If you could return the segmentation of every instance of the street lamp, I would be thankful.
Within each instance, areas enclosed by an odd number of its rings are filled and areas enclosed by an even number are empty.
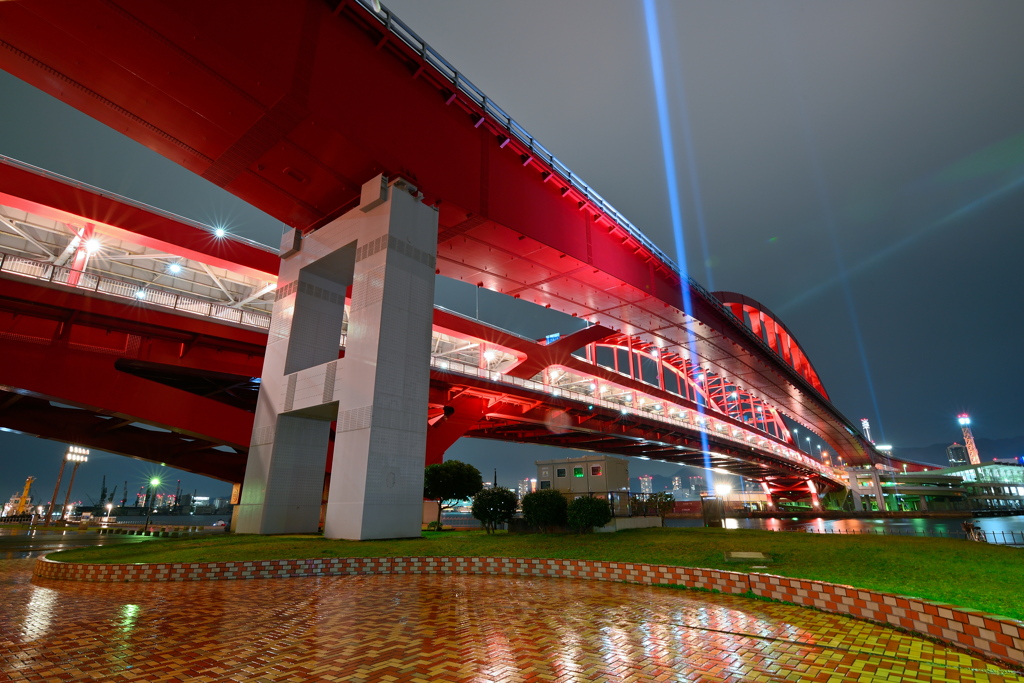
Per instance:
[[[68,448],[62,461],[54,491],[46,513],[46,518],[44,522],[44,526],[49,526],[52,516],[54,504],[58,494],[62,479],[64,468],[67,462],[75,462],[71,482],[68,489],[68,495],[61,510],[61,517],[63,520],[63,512],[67,504],[74,478],[74,474],[81,463],[88,461],[89,449],[71,445]]]
[[[145,524],[145,531],[149,532],[149,526],[152,508],[150,492],[150,487],[155,490],[160,486],[161,482],[159,478],[154,477],[149,482],[149,486],[147,490],[145,503],[147,508],[147,516]]]
[[[810,454],[811,452],[811,437],[807,436],[805,439],[808,445],[807,449],[807,453]]]

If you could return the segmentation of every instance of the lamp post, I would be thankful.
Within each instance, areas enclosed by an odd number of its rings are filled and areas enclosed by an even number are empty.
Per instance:
[[[78,465],[88,459],[89,450],[78,446],[70,445],[66,451],[64,459],[62,461],[54,491],[46,513],[46,517],[44,521],[44,526],[48,527],[51,521],[54,505],[58,494],[62,479],[64,468],[67,462],[75,462],[74,469],[76,473]],[[63,519],[64,507],[61,510],[61,518]],[[69,484],[68,495],[70,492],[71,487]],[[67,504],[67,497],[65,500],[65,507]],[[71,482],[73,484],[74,473]]]
[[[806,436],[805,439],[808,445],[807,449],[807,453],[810,454],[811,452],[811,436]]]
[[[145,524],[145,531],[148,532],[152,508],[150,494],[149,492],[151,486],[154,490],[158,488],[161,483],[160,479],[153,477],[149,483],[149,487],[147,487],[147,491],[145,503],[147,508],[147,516]]]
[[[74,453],[65,457],[76,465],[71,469],[71,481],[68,482],[68,492],[65,496],[65,504],[60,513],[60,521],[65,520],[69,509],[68,501],[71,500],[71,487],[75,485],[75,475],[78,474],[78,466],[89,461],[89,449],[80,449],[74,444],[71,449],[78,449],[79,453]]]

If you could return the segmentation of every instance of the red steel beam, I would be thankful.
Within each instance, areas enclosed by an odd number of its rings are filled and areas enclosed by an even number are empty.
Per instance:
[[[289,224],[304,229],[315,227],[356,203],[360,185],[378,173],[408,177],[441,207],[440,271],[463,278],[477,273],[482,285],[502,291],[528,283],[536,297],[569,312],[586,311],[588,299],[612,296],[618,320],[649,320],[644,331],[680,338],[676,312],[684,307],[681,288],[688,286],[634,237],[616,225],[500,128],[409,47],[387,36],[379,23],[355,3],[312,0],[254,6],[237,0],[211,4],[197,1],[108,3],[95,0],[60,3],[29,1],[0,4],[0,67],[119,130]],[[799,421],[811,424],[848,461],[867,460],[866,445],[848,433],[849,424],[827,400],[803,389],[801,373],[762,350],[736,320],[705,295],[694,290],[691,314],[701,321],[702,354],[742,378]],[[526,279],[529,273],[515,271],[515,257],[492,262],[499,250],[484,234],[492,228],[541,246],[536,259],[549,261],[549,280]],[[571,263],[573,276],[591,287],[577,299],[560,291],[571,284],[564,268]]]

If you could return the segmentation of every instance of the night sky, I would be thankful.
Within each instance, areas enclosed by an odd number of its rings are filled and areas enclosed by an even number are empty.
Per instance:
[[[715,1],[644,4],[619,0],[480,2],[464,0],[392,0],[387,6],[670,255],[684,254],[691,275],[709,289],[736,291],[761,301],[782,318],[809,354],[836,406],[852,419],[870,417],[875,441],[910,448],[958,439],[956,413],[970,411],[977,436],[1002,440],[1024,434],[1022,400],[1015,391],[1024,381],[1021,340],[1024,329],[1024,113],[1024,4],[1003,2],[880,1],[723,3]],[[0,74],[0,153],[35,164],[261,241],[276,244],[282,225],[196,176],[5,74]],[[39,477],[37,493],[48,499],[64,445],[0,433],[0,497],[10,496],[30,473]],[[495,465],[502,485],[532,472],[534,458],[554,456],[551,450],[462,440],[447,456],[477,462],[488,480]],[[100,476],[143,480],[154,467],[109,455],[78,472],[84,491],[97,495]],[[446,303],[471,313],[476,292],[444,285]],[[651,27],[656,28],[664,83],[661,119],[651,44]],[[228,486],[185,475],[183,486],[219,496]],[[679,201],[684,248],[675,240],[670,197]],[[542,333],[561,322],[552,318],[532,321]],[[499,309],[485,294],[481,306]]]

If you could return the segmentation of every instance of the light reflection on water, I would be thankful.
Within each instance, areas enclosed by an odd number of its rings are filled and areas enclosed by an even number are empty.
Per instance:
[[[943,535],[962,536],[962,522],[971,521],[983,531],[1007,532],[1016,531],[1018,535],[1024,531],[1024,516],[1018,516],[994,517],[920,518],[822,519],[801,519],[790,517],[752,518],[730,518],[725,520],[725,527],[731,529],[761,529],[777,531],[811,530],[821,533],[881,533],[915,535]],[[699,519],[665,519],[665,527],[702,527],[704,522]]]

